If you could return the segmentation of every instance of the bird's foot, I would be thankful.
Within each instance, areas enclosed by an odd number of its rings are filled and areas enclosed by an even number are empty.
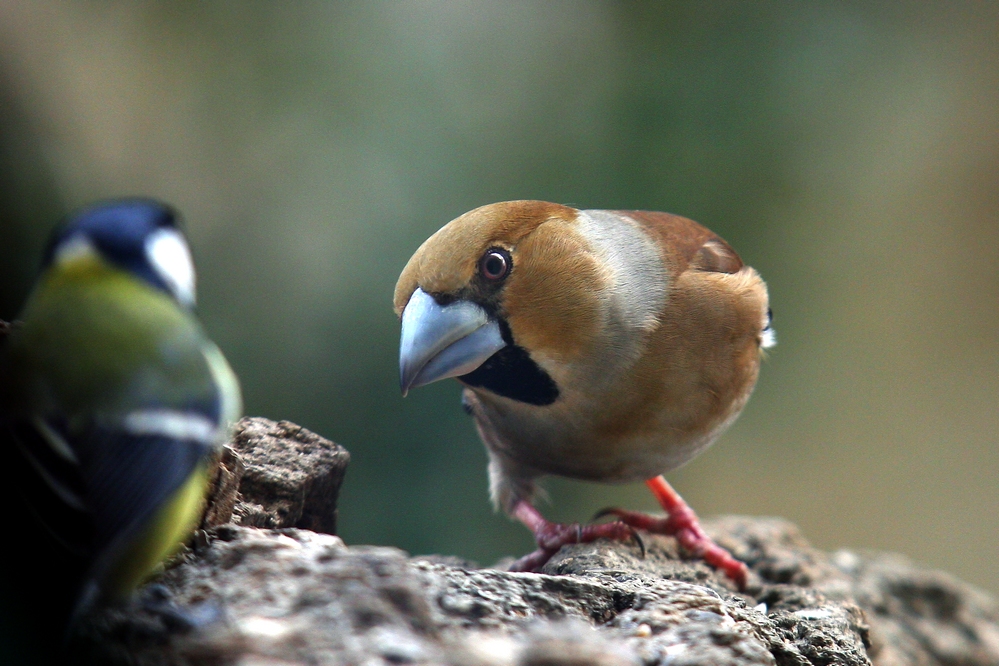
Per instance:
[[[621,521],[615,521],[606,523],[582,525],[575,523],[566,524],[550,522],[541,516],[540,512],[526,501],[521,501],[514,507],[513,516],[525,524],[534,534],[539,549],[520,558],[510,565],[509,570],[519,572],[538,572],[562,546],[580,543],[587,543],[603,538],[620,541],[637,540],[644,554],[644,545],[633,528]]]
[[[611,515],[616,517],[623,524],[652,533],[675,537],[683,549],[695,557],[702,559],[711,566],[721,571],[738,586],[738,590],[744,590],[747,582],[748,569],[744,563],[736,559],[727,551],[719,546],[704,532],[695,513],[685,504],[681,507],[674,507],[674,512],[663,518],[654,517],[643,513],[614,508],[605,509],[599,512],[596,517]]]

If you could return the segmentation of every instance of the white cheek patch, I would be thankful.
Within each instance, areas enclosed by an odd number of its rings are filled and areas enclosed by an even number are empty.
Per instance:
[[[81,234],[77,234],[59,245],[56,250],[53,261],[55,264],[66,265],[80,259],[99,256],[93,245],[85,235]]]
[[[145,244],[145,251],[150,265],[181,304],[191,307],[195,304],[195,273],[189,248],[183,237],[176,229],[162,228],[149,235]]]
[[[146,409],[133,411],[126,415],[123,425],[125,431],[136,436],[159,436],[179,440],[195,441],[211,447],[218,439],[218,429],[216,424],[203,415],[199,414],[167,409]]]

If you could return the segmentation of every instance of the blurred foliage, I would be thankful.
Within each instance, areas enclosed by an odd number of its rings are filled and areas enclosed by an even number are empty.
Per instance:
[[[710,452],[669,477],[699,513],[783,514],[819,546],[893,549],[999,591],[994,558],[999,542],[999,213],[999,4],[477,2],[439,3],[25,3],[0,6],[0,317],[13,318],[28,291],[46,234],[62,212],[97,198],[127,194],[157,195],[184,212],[199,271],[199,314],[242,378],[248,413],[296,421],[345,445],[353,454],[341,508],[342,536],[350,543],[392,544],[416,553],[449,552],[485,562],[532,547],[527,531],[492,513],[487,500],[484,452],[458,403],[458,384],[444,381],[400,397],[397,382],[397,323],[390,307],[394,282],[410,254],[434,230],[469,208],[502,199],[537,198],[586,207],[663,209],[697,219],[725,237],[769,283],[779,339],[744,416]],[[654,509],[645,489],[552,481],[551,517],[581,521],[606,504]]]

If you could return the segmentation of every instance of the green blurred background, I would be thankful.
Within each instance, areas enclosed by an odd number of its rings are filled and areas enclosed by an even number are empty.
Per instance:
[[[434,230],[468,209],[501,199],[538,198],[585,207],[662,209],[697,219],[725,237],[768,281],[779,339],[743,417],[710,451],[669,477],[699,513],[777,514],[795,521],[822,548],[865,547],[894,550],[999,592],[999,3],[677,3],[481,2],[236,3],[3,3],[0,7],[0,318],[14,318],[33,279],[45,236],[62,213],[96,198],[140,193],[165,199],[184,212],[199,271],[200,316],[243,380],[248,414],[294,420],[346,446],[354,456],[342,497],[341,526],[345,541],[461,555],[484,563],[531,548],[528,531],[491,512],[487,499],[484,451],[458,404],[458,383],[442,382],[400,397],[397,376],[397,323],[390,306],[395,279],[411,253]],[[646,488],[552,481],[551,517],[582,520],[609,503],[653,510]]]

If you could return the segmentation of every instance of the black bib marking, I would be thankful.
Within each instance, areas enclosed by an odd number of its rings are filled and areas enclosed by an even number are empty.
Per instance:
[[[558,387],[549,375],[533,361],[524,349],[515,345],[508,345],[493,355],[474,371],[459,377],[460,381],[470,386],[483,388],[505,397],[529,404],[541,406],[552,404],[559,396]]]

